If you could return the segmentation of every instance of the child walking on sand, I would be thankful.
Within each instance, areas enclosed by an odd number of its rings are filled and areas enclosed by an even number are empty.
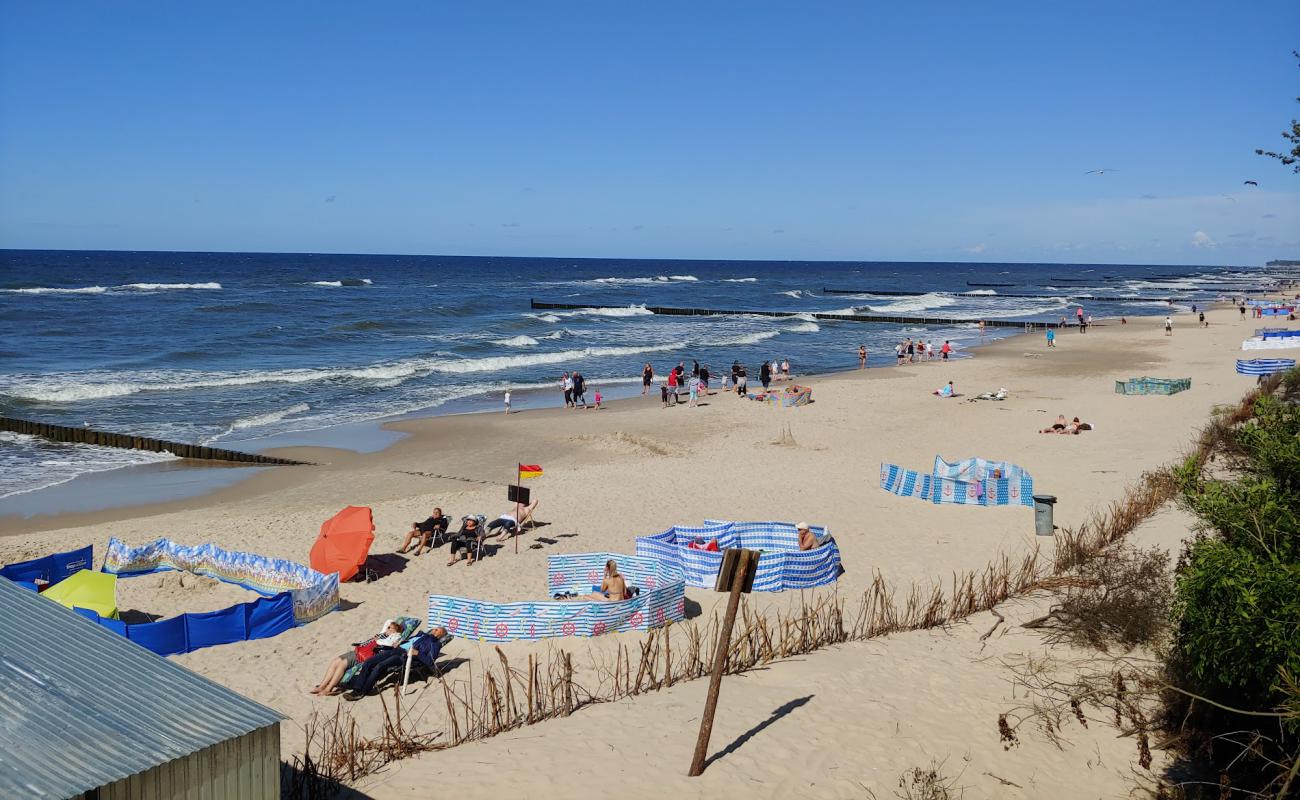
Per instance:
[[[594,393],[594,405],[596,409],[602,409],[602,396],[598,388]]]

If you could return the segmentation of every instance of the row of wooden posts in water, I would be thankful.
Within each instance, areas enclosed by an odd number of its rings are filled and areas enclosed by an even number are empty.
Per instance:
[[[10,432],[39,437],[54,441],[169,453],[184,458],[266,465],[300,465],[310,463],[295,460],[164,440],[96,430],[86,427],[73,427],[0,416],[0,431]]]

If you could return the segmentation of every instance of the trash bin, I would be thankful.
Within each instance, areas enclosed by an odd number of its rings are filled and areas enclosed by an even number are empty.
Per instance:
[[[1053,507],[1057,501],[1056,496],[1035,494],[1032,498],[1034,502],[1036,534],[1040,536],[1052,536],[1054,532]]]

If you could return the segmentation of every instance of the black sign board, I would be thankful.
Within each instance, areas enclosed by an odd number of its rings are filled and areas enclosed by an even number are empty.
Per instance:
[[[508,485],[508,500],[511,502],[526,505],[530,503],[530,488],[515,485]]]

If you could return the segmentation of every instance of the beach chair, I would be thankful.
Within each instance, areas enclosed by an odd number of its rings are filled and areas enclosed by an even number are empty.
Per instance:
[[[538,526],[533,516],[537,507],[529,508],[525,505],[524,508],[527,509],[519,523],[518,528],[521,533],[526,527],[530,529],[534,529]]]
[[[419,632],[403,645],[407,650],[404,662],[385,673],[375,684],[374,692],[382,691],[390,686],[400,686],[400,691],[404,694],[409,694],[416,689],[410,686],[412,681],[425,682],[434,677],[441,677],[442,673],[436,662],[432,667],[426,665],[416,657],[414,645],[419,637],[430,636],[429,632]],[[444,653],[448,644],[456,637],[448,633],[438,639]]]
[[[416,633],[422,621],[416,618],[402,616],[393,618],[395,622],[402,626],[401,642],[404,643],[411,639]],[[360,671],[362,664],[358,663],[347,670],[340,682],[340,686],[349,683]],[[354,643],[354,646],[361,646],[364,642]],[[372,642],[374,638],[367,640]]]

